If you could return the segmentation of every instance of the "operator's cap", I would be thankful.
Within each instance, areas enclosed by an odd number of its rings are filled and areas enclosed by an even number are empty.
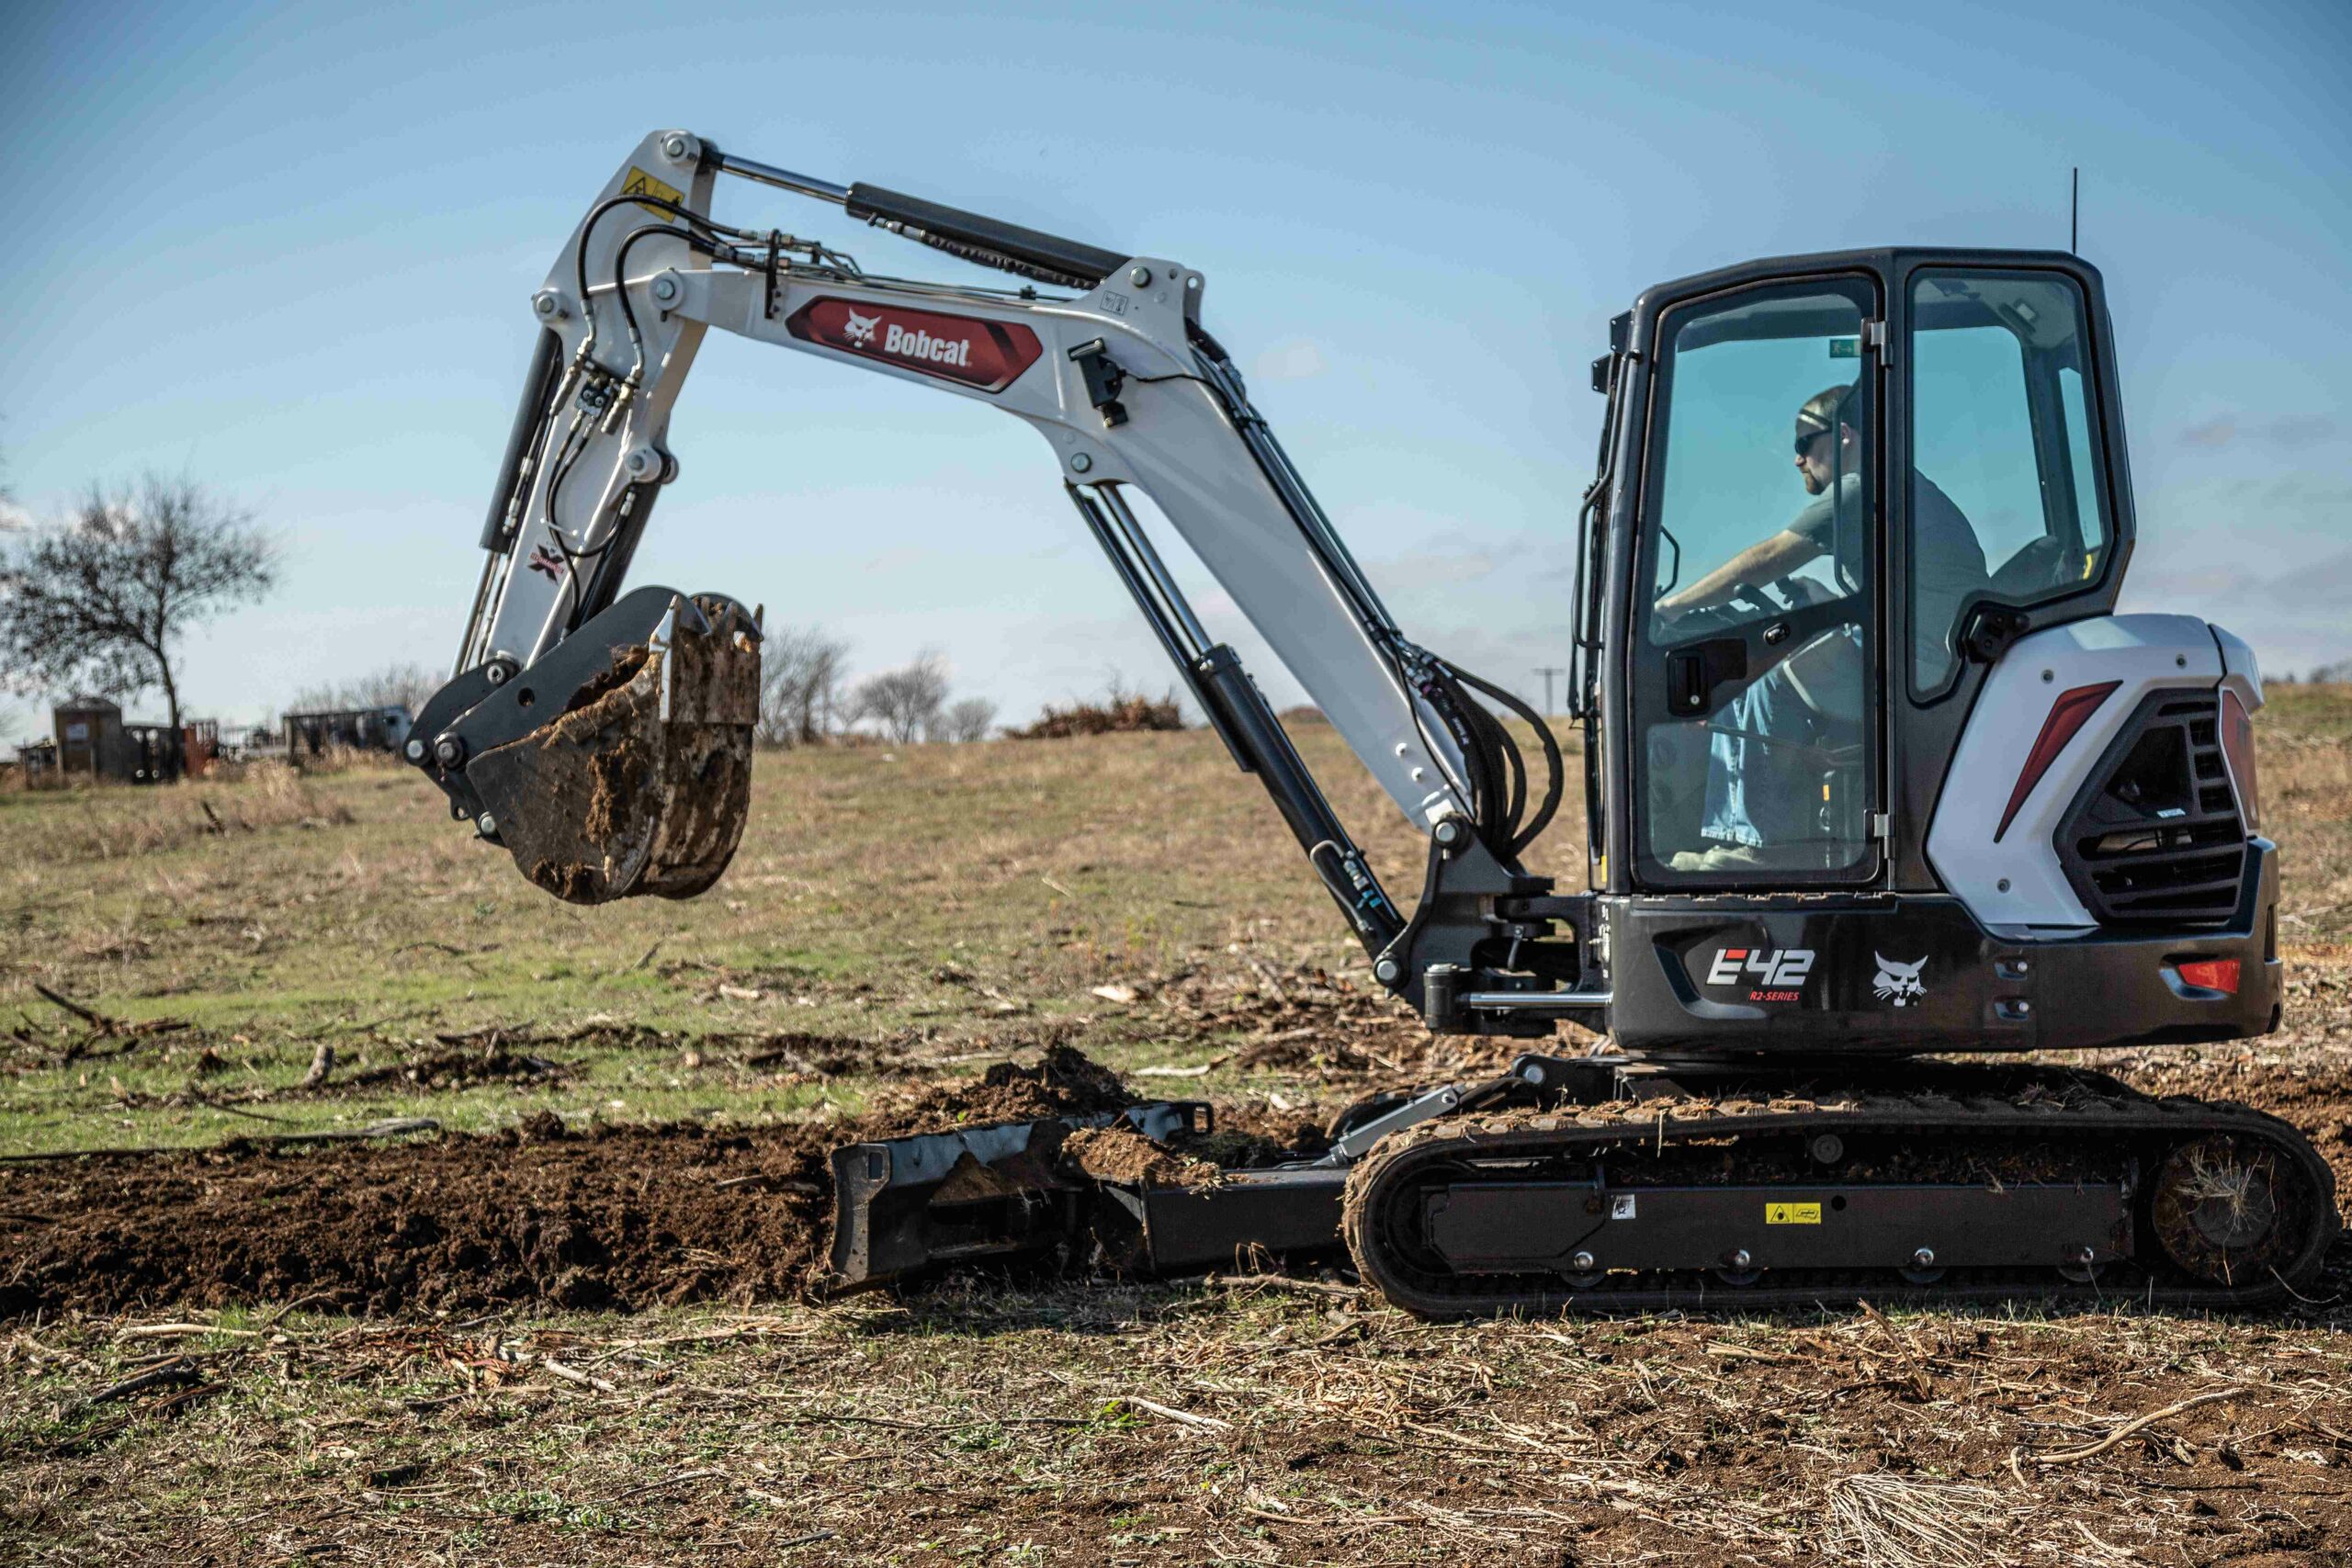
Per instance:
[[[1813,439],[1830,431],[1840,422],[1852,423],[1847,416],[1847,409],[1856,391],[1856,387],[1849,383],[1828,388],[1808,399],[1801,407],[1795,418],[1794,448],[1800,455]]]

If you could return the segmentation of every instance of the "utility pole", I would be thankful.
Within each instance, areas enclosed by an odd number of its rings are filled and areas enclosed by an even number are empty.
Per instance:
[[[1555,713],[1553,697],[1555,678],[1566,672],[1563,667],[1536,667],[1536,671],[1544,680],[1545,697],[1544,712],[1546,716],[1551,716]]]

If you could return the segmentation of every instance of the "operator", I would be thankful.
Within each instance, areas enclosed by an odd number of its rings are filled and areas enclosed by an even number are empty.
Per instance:
[[[1839,545],[1839,517],[1850,526],[1842,535],[1850,557],[1836,562],[1840,593],[1851,592],[1861,572],[1868,512],[1863,497],[1853,385],[1826,388],[1803,403],[1795,419],[1795,464],[1806,493],[1817,498],[1782,530],[1740,552],[1688,587],[1659,601],[1658,609],[1679,613],[1724,603],[1741,584],[1772,584]],[[1916,669],[1933,671],[1946,667],[1960,603],[1987,581],[1987,563],[1977,536],[1960,508],[1925,475],[1916,474],[1912,503],[1913,569],[1918,590],[1913,618]]]
[[[1867,688],[1860,617],[1807,640],[1732,698],[1710,721],[1709,765],[1701,832],[1710,848],[1675,852],[1669,864],[1679,871],[1709,871],[1764,863],[1758,851],[1770,844],[1821,843],[1822,748],[1860,743]],[[1834,554],[1832,592],[1814,583],[1782,589],[1800,604],[1855,594],[1867,575],[1868,504],[1863,486],[1855,387],[1831,386],[1805,400],[1796,413],[1794,452],[1800,481],[1814,500],[1785,528],[1747,548],[1657,605],[1662,612],[1687,612],[1728,602],[1746,585],[1788,582],[1792,573],[1825,554]],[[1913,501],[1915,669],[1945,669],[1957,611],[1965,595],[1986,583],[1986,562],[1974,531],[1955,503],[1923,475],[1916,475]]]

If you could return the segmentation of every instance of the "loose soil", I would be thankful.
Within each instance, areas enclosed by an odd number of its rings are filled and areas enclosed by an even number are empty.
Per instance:
[[[145,1156],[97,1156],[12,1168],[1,1177],[0,1316],[19,1317],[69,1306],[119,1313],[175,1302],[205,1307],[313,1296],[352,1313],[468,1312],[515,1301],[625,1309],[693,1300],[789,1296],[813,1259],[829,1217],[825,1151],[844,1135],[838,1126],[729,1134],[684,1124],[548,1136],[545,1112],[534,1135],[460,1136],[401,1145],[278,1151],[248,1148]]]
[[[571,1131],[545,1111],[512,1133],[401,1144],[286,1150],[235,1144],[203,1152],[85,1157],[0,1167],[0,1319],[78,1308],[118,1313],[171,1302],[207,1306],[313,1296],[355,1313],[464,1312],[533,1299],[559,1307],[629,1309],[694,1301],[790,1298],[812,1282],[831,1222],[829,1150],[842,1144],[992,1122],[1096,1112],[1132,1103],[1136,1097],[1083,1055],[1057,1045],[1035,1067],[998,1063],[976,1083],[934,1088],[862,1118],[741,1133],[684,1124]],[[1173,1172],[1208,1168],[1134,1139]]]
[[[1175,1153],[1127,1127],[1081,1129],[1062,1141],[1060,1158],[1091,1178],[1148,1187],[1197,1187],[1216,1185],[1221,1179],[1218,1168],[1208,1161]]]
[[[931,1087],[853,1119],[738,1132],[688,1123],[570,1131],[548,1111],[503,1134],[296,1150],[232,1144],[209,1151],[30,1162],[0,1168],[0,1318],[318,1298],[352,1313],[475,1312],[512,1302],[623,1311],[683,1302],[783,1300],[808,1290],[830,1236],[830,1150],[842,1144],[1007,1121],[1097,1113],[1146,1099],[1073,1048],[1055,1045],[1033,1067],[1000,1062],[977,1080]],[[1127,1132],[1078,1133],[1062,1154],[1096,1176],[1185,1186],[1216,1179],[1216,1165],[1263,1164],[1315,1143],[1312,1124],[1272,1122],[1242,1112],[1209,1138],[1170,1150]],[[2165,1066],[2127,1073],[2147,1089],[2242,1100],[2282,1114],[2313,1137],[2352,1192],[2352,1145],[2342,1089],[2288,1066],[2233,1062]],[[2352,1260],[2340,1255],[2330,1280],[2342,1280]]]
[[[942,1131],[962,1126],[1111,1111],[1152,1097],[1133,1092],[1115,1075],[1070,1046],[1048,1044],[1038,1066],[1027,1068],[1008,1061],[991,1065],[978,1081],[944,1084],[924,1089],[883,1115],[900,1123],[899,1131],[880,1135]]]
[[[343,1079],[340,1087],[346,1089],[397,1083],[440,1090],[520,1080],[536,1082],[558,1079],[567,1075],[566,1063],[510,1048],[503,1039],[493,1036],[485,1043],[451,1049],[401,1062],[355,1072]],[[315,1087],[330,1089],[332,1083]]]

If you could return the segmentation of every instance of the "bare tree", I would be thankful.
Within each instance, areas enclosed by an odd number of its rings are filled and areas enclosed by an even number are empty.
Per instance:
[[[937,732],[947,693],[947,679],[944,659],[934,651],[925,651],[905,668],[876,674],[858,683],[851,697],[852,720],[875,719],[888,738],[902,744]]]
[[[350,686],[356,707],[402,707],[413,717],[440,688],[445,681],[414,663],[392,663],[355,680]]]
[[[985,698],[970,697],[959,700],[947,708],[941,722],[944,739],[956,743],[967,743],[985,739],[999,710],[995,703]]]
[[[76,688],[126,695],[155,686],[164,694],[175,761],[181,745],[181,713],[174,649],[187,630],[266,592],[276,579],[276,543],[254,527],[248,509],[188,479],[150,472],[138,486],[115,491],[95,485],[69,520],[55,526],[33,529],[0,547],[0,665],[21,689]]]
[[[764,743],[787,746],[819,743],[830,734],[841,705],[841,686],[845,671],[848,647],[818,628],[778,627],[768,631],[762,644],[763,675],[757,738]]]
[[[421,711],[424,703],[441,688],[442,681],[413,663],[396,663],[365,675],[339,682],[317,684],[298,689],[286,705],[287,712],[311,712],[401,706],[413,717]]]

